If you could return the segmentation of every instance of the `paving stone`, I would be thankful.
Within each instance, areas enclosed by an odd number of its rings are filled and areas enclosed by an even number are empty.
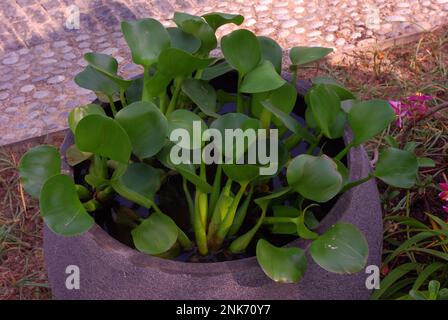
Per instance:
[[[14,123],[12,112],[6,116],[0,112],[0,124],[8,132],[1,137],[0,144],[65,127],[67,112],[74,106],[91,101],[96,96],[91,91],[76,87],[72,80],[87,64],[82,57],[84,53],[94,51],[114,55],[120,65],[120,72],[125,78],[142,73],[142,68],[131,63],[130,53],[120,29],[119,20],[131,20],[137,17],[152,17],[158,19],[166,26],[175,25],[169,20],[175,11],[185,11],[195,15],[213,11],[240,13],[246,17],[243,27],[262,35],[270,36],[285,48],[300,45],[323,45],[337,48],[339,52],[366,47],[382,40],[412,32],[430,29],[448,20],[448,0],[371,0],[367,1],[347,0],[193,0],[189,1],[175,0],[113,0],[15,0],[11,1],[0,1],[1,18],[0,26],[0,101],[8,101],[8,107],[18,108],[18,113],[28,115],[27,119],[37,119],[45,105],[49,108],[57,108],[61,111],[45,118],[46,124],[32,125],[36,121]],[[80,8],[80,29],[70,30],[65,27],[67,6],[75,4]],[[367,15],[372,14],[372,4],[379,10],[379,23],[369,23]],[[221,36],[238,28],[232,25],[221,27],[217,34]],[[214,50],[216,56],[220,51]]]

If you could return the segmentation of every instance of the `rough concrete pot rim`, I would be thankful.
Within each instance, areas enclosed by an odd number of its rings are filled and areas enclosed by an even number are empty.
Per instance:
[[[99,245],[98,246],[111,251],[118,255],[124,256],[124,258],[141,267],[146,267],[158,269],[163,269],[163,271],[190,274],[200,274],[217,275],[225,273],[232,273],[259,266],[255,256],[229,261],[201,263],[185,262],[165,259],[145,254],[123,244],[111,236],[104,230],[95,223],[93,227],[83,235],[90,238]],[[344,216],[344,210],[348,205],[352,196],[352,189],[341,195],[333,207],[321,221],[319,226],[316,231],[321,234]],[[350,180],[359,179],[358,174],[362,169],[362,163],[353,160],[359,158],[362,152],[362,147],[350,149],[347,157],[348,161],[349,177]],[[289,247],[296,246],[306,249],[312,242],[301,239],[297,239],[285,245]],[[66,150],[73,143],[74,139],[73,135],[70,131],[64,140],[61,150],[64,155]],[[68,173],[73,174],[71,167],[64,161],[64,168]],[[351,139],[351,135],[347,130],[344,139],[345,143]]]

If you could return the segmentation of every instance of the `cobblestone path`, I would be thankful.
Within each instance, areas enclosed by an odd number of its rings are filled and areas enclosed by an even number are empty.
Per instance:
[[[110,0],[1,0],[0,8],[0,145],[6,144],[60,130],[66,127],[66,117],[71,108],[91,101],[95,96],[88,91],[77,87],[72,78],[86,65],[81,56],[87,52],[93,51],[111,54],[120,62],[120,72],[126,77],[130,77],[142,71],[130,62],[130,54],[120,32],[119,21],[145,17],[155,17],[168,26],[174,11],[183,11],[197,15],[212,11],[244,14],[246,20],[241,27],[250,29],[259,34],[274,37],[285,49],[296,45],[322,45],[334,47],[339,53],[399,36],[431,28],[448,22],[448,0],[277,0],[238,0],[234,1],[198,0],[181,1],[177,0]],[[74,30],[70,18],[79,9],[79,28]],[[222,27],[220,34],[228,33],[233,27]]]

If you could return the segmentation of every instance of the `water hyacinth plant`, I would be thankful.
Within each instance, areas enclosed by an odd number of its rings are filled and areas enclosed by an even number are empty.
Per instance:
[[[51,231],[64,236],[78,235],[90,229],[103,213],[113,211],[114,224],[127,226],[132,238],[132,246],[144,253],[165,258],[174,258],[187,251],[205,257],[224,252],[236,256],[254,246],[257,259],[265,274],[275,281],[288,283],[297,282],[303,277],[307,266],[305,251],[297,247],[283,247],[272,244],[264,232],[310,240],[309,255],[326,271],[345,274],[361,271],[369,257],[367,243],[360,231],[351,224],[337,223],[321,235],[315,232],[318,222],[313,212],[339,195],[373,178],[377,178],[395,187],[408,188],[414,184],[418,168],[418,159],[412,152],[392,147],[382,150],[374,171],[358,181],[349,181],[346,157],[349,150],[382,132],[396,117],[388,102],[383,100],[359,101],[356,96],[332,79],[316,78],[305,97],[304,121],[300,121],[293,113],[298,97],[295,84],[301,65],[317,61],[333,51],[327,48],[297,47],[290,49],[291,81],[282,78],[282,49],[274,40],[263,36],[258,37],[249,30],[239,29],[221,38],[220,45],[223,58],[210,57],[210,52],[219,46],[215,31],[224,24],[240,25],[243,21],[242,15],[215,13],[198,16],[177,12],[173,15],[176,26],[167,28],[153,18],[122,22],[123,35],[131,50],[133,62],[144,67],[143,75],[135,79],[124,79],[117,73],[118,63],[112,56],[89,52],[85,56],[88,66],[74,78],[79,86],[94,91],[104,104],[90,104],[74,108],[69,114],[68,123],[75,141],[64,156],[68,164],[74,167],[77,181],[62,172],[59,152],[54,146],[44,145],[29,150],[20,161],[21,180],[26,191],[40,202],[41,215]],[[261,163],[249,164],[175,164],[169,156],[173,143],[169,138],[174,130],[180,127],[192,133],[194,122],[200,122],[201,131],[211,127],[222,133],[227,129],[277,129],[279,133],[278,154],[278,169],[274,175],[260,176]],[[174,176],[181,177],[181,188],[187,208],[181,215],[186,216],[190,227],[182,228],[177,220],[162,209],[159,192]],[[323,141],[340,140],[348,127],[354,136],[335,157],[328,156]],[[227,92],[212,85],[213,80],[230,73],[235,75],[235,92]],[[129,206],[111,209],[111,203],[118,197],[148,210],[149,215],[143,216]],[[305,151],[294,155],[293,149],[300,144],[306,146]],[[229,103],[235,105],[235,111],[229,112],[223,106]],[[186,143],[184,149],[192,149],[194,144]],[[205,147],[213,142],[202,142],[199,147]]]

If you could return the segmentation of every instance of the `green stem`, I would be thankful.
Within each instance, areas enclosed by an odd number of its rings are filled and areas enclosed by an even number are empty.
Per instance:
[[[253,195],[254,190],[254,186],[251,182],[249,192],[243,203],[236,213],[234,220],[231,227],[229,231],[229,236],[233,236],[234,235],[238,232],[242,225],[246,216],[249,205]]]
[[[264,108],[263,109],[261,113],[260,118],[260,119],[262,126],[263,129],[269,130],[270,126],[270,125],[272,114],[270,111]]]
[[[293,67],[291,80],[291,84],[295,87],[297,83],[298,71],[298,66],[291,66]]]
[[[190,222],[192,226],[194,223],[194,204],[190,193],[188,189],[187,181],[185,178],[181,178],[184,180],[182,182],[183,188],[188,206],[190,217]]]
[[[144,66],[144,72],[143,83],[142,96],[141,100],[144,101],[150,101],[151,99],[151,97],[149,93],[147,88],[149,79],[149,66]]]
[[[180,78],[176,79],[175,78],[174,84],[175,88],[173,94],[173,95],[167,109],[166,113],[167,117],[172,111],[174,111],[176,106],[179,95],[181,88],[182,79]]]
[[[346,147],[337,154],[334,158],[335,159],[340,161],[354,145],[353,141],[352,143],[351,141]]]
[[[240,72],[238,75],[237,92],[237,112],[239,113],[243,113],[244,111],[244,103],[242,94],[240,90],[241,85],[243,76],[242,76]]]
[[[125,92],[124,90],[120,88],[120,100],[122,105],[122,109],[123,108],[127,106],[127,104],[125,96]]]
[[[192,248],[192,243],[190,239],[188,237],[183,231],[183,230],[178,227],[178,240],[182,247],[186,250],[191,250]]]
[[[200,255],[208,255],[207,239],[205,227],[202,223],[201,221],[200,212],[199,201],[200,203],[199,195],[200,197],[200,192],[196,192],[195,197],[195,210],[194,223],[193,223],[196,241]]]
[[[164,114],[165,112],[167,100],[167,97],[166,92],[163,92],[159,97],[159,107],[160,111]]]
[[[295,224],[297,222],[298,218],[286,217],[265,217],[263,221],[263,224],[267,224],[286,223],[293,223]]]
[[[113,116],[115,117],[115,116],[117,112],[112,96],[108,96],[109,102]]]
[[[266,211],[267,207],[264,207],[262,213],[261,217],[257,221],[256,225],[247,232],[236,239],[232,242],[229,248],[230,251],[234,253],[240,253],[245,251],[247,247],[250,243],[258,230],[262,224],[264,219],[265,219]]]
[[[223,221],[220,225],[216,234],[216,241],[215,243],[217,247],[220,247],[228,233],[230,228],[233,223],[238,206],[242,197],[243,196],[249,182],[242,182],[240,188],[232,202],[232,203]]]
[[[218,200],[221,188],[222,167],[221,164],[217,164],[217,167],[214,180],[213,186],[213,190],[210,196],[209,209],[209,214],[212,214],[214,211],[214,209]]]
[[[348,183],[344,186],[340,192],[341,193],[343,193],[352,188],[364,183],[368,181],[374,177],[374,176],[370,174],[366,177],[361,179]]]
[[[296,134],[291,134],[285,141],[285,145],[288,150],[289,151],[298,145],[303,139],[300,135]]]
[[[320,133],[317,138],[315,142],[311,145],[310,146],[307,151],[307,154],[310,155],[312,154],[314,150],[318,145],[323,136],[323,133]]]
[[[202,75],[204,71],[204,69],[200,69],[196,71],[195,76],[194,78],[197,79],[201,79]]]
[[[216,234],[222,222],[222,218],[226,215],[231,204],[230,202],[232,199],[230,196],[230,191],[232,183],[232,179],[228,179],[218,198],[213,210],[209,225],[208,226],[207,239],[209,246],[214,247],[214,243]]]

